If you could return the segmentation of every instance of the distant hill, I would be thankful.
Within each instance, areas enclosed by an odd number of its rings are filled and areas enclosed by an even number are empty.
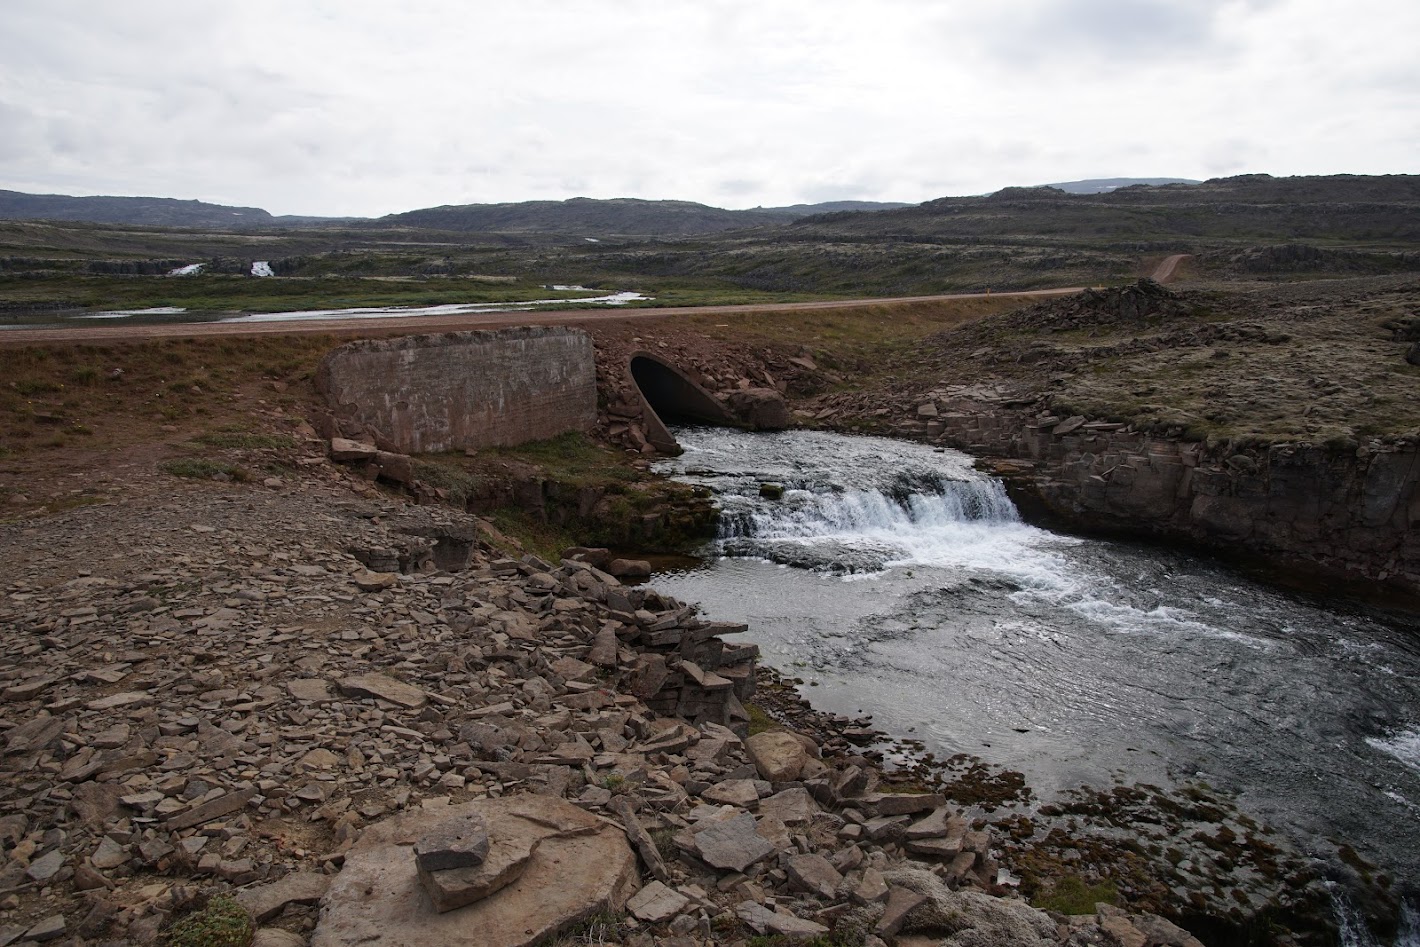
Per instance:
[[[1105,178],[1053,183],[1044,186],[1075,194],[1093,194],[1106,193],[1120,188],[1138,185],[1156,186],[1170,184],[1198,184],[1203,182],[1193,179],[1171,178]]]
[[[390,215],[379,219],[378,223],[450,231],[483,232],[532,232],[590,236],[647,236],[702,235],[789,223],[803,215],[776,211],[733,211],[687,201],[660,200],[575,198],[562,201],[532,201],[512,203],[441,206]]]
[[[261,208],[227,206],[192,200],[180,200],[167,198],[137,197],[38,195],[0,189],[0,219],[27,219],[155,226],[236,229],[279,226],[277,220]]]
[[[1145,241],[1184,246],[1194,242],[1223,241],[1279,242],[1314,240],[1326,241],[1413,242],[1420,239],[1420,175],[1276,177],[1259,174],[1209,180],[1198,184],[1132,185],[1101,193],[1074,195],[1056,187],[1009,188],[984,196],[942,198],[904,209],[807,218],[792,225],[786,233],[815,239],[898,239],[943,240],[1002,238],[1029,240]]]
[[[820,214],[846,212],[868,212],[897,209],[916,205],[903,202],[843,201],[834,201],[811,204],[800,204],[777,207],[758,207],[750,209],[750,212],[780,215],[793,215],[798,218]]]
[[[561,201],[533,201],[492,204],[447,205],[402,212],[377,219],[356,217],[274,216],[264,209],[151,197],[82,197],[31,194],[0,189],[0,219],[48,220],[122,225],[239,230],[262,228],[311,228],[368,224],[475,233],[530,233],[581,236],[690,236],[783,225],[814,214],[884,210],[913,206],[905,203],[843,201],[741,210],[729,210],[687,201],[577,198]]]

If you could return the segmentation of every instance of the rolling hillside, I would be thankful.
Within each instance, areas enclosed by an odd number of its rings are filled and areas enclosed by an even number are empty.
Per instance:
[[[1182,245],[1213,241],[1242,242],[1413,243],[1420,239],[1420,175],[1357,176],[1351,175],[1275,178],[1268,175],[1247,175],[1192,184],[1138,185],[1098,194],[1070,194],[1053,187],[1009,188],[981,197],[946,197],[913,207],[870,214],[842,214],[799,221],[789,231],[802,238],[950,239],[977,238],[1114,242],[1133,240]]]

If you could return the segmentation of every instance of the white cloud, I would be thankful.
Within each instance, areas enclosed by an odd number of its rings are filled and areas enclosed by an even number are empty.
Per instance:
[[[163,0],[125,3],[7,0],[0,15],[0,187],[80,193],[150,194],[263,206],[275,213],[379,214],[435,204],[585,196],[694,199],[729,206],[775,205],[833,197],[912,200],[1086,176],[1414,172],[1420,74],[1409,46],[1420,30],[1420,12],[1394,0],[1356,0],[1344,7],[1315,0],[1024,0],[957,2],[942,0],[493,0],[472,4],[438,0],[395,5],[360,0],[196,6]]]

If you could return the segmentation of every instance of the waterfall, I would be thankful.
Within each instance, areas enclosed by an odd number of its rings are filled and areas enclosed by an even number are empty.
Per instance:
[[[1372,934],[1361,913],[1347,895],[1336,886],[1329,885],[1331,890],[1332,912],[1337,924],[1340,947],[1382,947],[1381,942]],[[1410,900],[1402,901],[1398,929],[1391,947],[1420,947],[1420,912]]]
[[[892,566],[938,565],[966,561],[1000,561],[1004,555],[1018,559],[1024,527],[1001,482],[975,471],[968,456],[877,438],[844,438],[819,432],[789,432],[771,437],[693,428],[676,432],[687,452],[677,464],[682,476],[716,491],[720,514],[717,554],[741,558],[757,558],[818,572],[841,575],[878,573]]]
[[[826,490],[811,483],[786,485],[784,499],[770,503],[726,503],[719,533],[722,539],[754,538],[765,539],[866,536],[884,533],[938,529],[970,523],[1011,524],[1019,522],[1019,515],[999,481],[985,479],[963,480],[936,478],[934,483],[923,483],[921,478],[903,477],[886,489]]]

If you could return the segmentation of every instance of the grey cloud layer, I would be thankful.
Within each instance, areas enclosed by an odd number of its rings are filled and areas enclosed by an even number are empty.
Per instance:
[[[1413,171],[1420,89],[1409,38],[1420,34],[1420,12],[1393,0],[1355,0],[1344,8],[1319,0],[1013,0],[1006,2],[739,0],[512,0],[473,4],[439,0],[399,6],[360,1],[226,5],[7,0],[0,17],[0,187],[80,193],[158,194],[263,206],[277,213],[376,214],[442,203],[592,196],[677,197],[739,207],[838,198],[919,200],[1041,181],[1112,175]]]

